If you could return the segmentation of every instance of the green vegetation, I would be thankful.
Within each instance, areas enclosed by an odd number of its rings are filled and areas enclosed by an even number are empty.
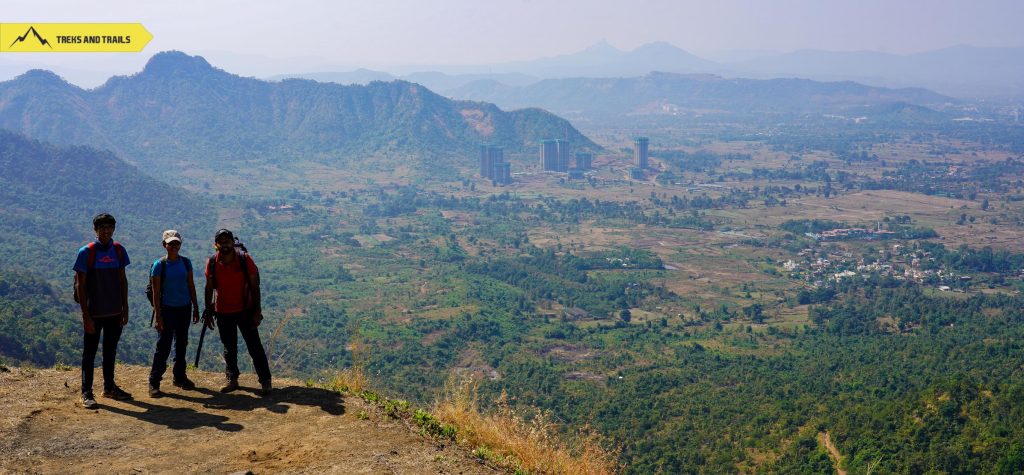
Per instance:
[[[505,112],[491,104],[449,100],[419,85],[402,81],[374,82],[366,86],[347,86],[303,80],[269,82],[236,76],[211,66],[204,58],[177,52],[165,52],[154,55],[140,74],[116,78],[94,90],[82,90],[45,71],[33,71],[0,85],[0,127],[59,144],[91,145],[98,148],[118,150],[122,157],[147,167],[151,173],[173,182],[184,169],[204,169],[211,175],[224,171],[223,163],[250,178],[256,178],[246,169],[271,163],[286,168],[297,160],[311,160],[346,166],[346,157],[372,155],[379,164],[361,164],[377,171],[410,165],[426,175],[453,172],[452,152],[472,153],[480,142],[491,142],[514,151],[531,150],[540,139],[568,134],[578,149],[600,149],[563,119],[536,108]],[[404,163],[391,157],[432,157],[431,162]],[[216,188],[217,177],[213,176],[205,184]]]
[[[629,116],[602,137],[613,152],[599,157],[583,181],[527,171],[502,189],[474,179],[474,146],[493,125],[489,141],[507,146],[511,160],[523,163],[534,138],[569,133],[583,149],[592,144],[561,120],[535,108],[506,114],[486,104],[448,101],[413,84],[398,82],[349,87],[290,80],[275,84],[228,75],[197,59],[174,53],[156,57],[143,73],[84,92],[41,72],[0,85],[0,123],[34,136],[111,147],[145,167],[136,169],[110,153],[83,147],[57,147],[0,131],[0,253],[0,353],[4,361],[48,366],[78,361],[80,323],[68,296],[73,251],[91,238],[90,216],[107,210],[119,218],[117,236],[135,261],[129,269],[133,315],[118,355],[127,362],[148,363],[154,342],[142,293],[147,265],[161,253],[157,233],[172,226],[185,234],[185,254],[202,263],[214,228],[228,225],[244,240],[261,269],[266,317],[262,332],[275,374],[333,378],[334,387],[375,403],[383,417],[409,419],[429,435],[459,439],[508,422],[504,437],[513,441],[535,422],[546,436],[572,438],[595,429],[608,440],[564,448],[574,457],[588,449],[606,468],[622,462],[626,473],[822,473],[835,468],[822,441],[833,442],[843,469],[856,473],[1019,473],[1024,462],[1022,303],[1024,168],[1014,156],[1019,131],[1006,125],[947,124],[940,114],[904,105],[877,104],[866,124],[812,115],[712,114],[710,119]],[[654,123],[652,169],[630,176],[626,129]],[[425,411],[451,380],[475,379],[473,396],[443,411]],[[529,457],[473,439],[480,455],[523,470]],[[804,235],[849,227],[870,230],[815,239]],[[126,105],[123,118],[105,107],[114,96]],[[217,338],[206,341],[208,356],[218,353]]]
[[[0,354],[14,361],[31,362],[38,365],[48,367],[61,362],[68,363],[81,361],[81,353],[75,349],[80,345],[80,321],[69,307],[48,284],[23,272],[0,269],[0,350]]]

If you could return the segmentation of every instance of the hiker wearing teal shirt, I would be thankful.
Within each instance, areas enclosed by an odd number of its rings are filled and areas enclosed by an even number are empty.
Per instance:
[[[199,313],[191,261],[186,257],[179,254],[183,239],[177,230],[167,230],[162,233],[162,244],[167,254],[154,262],[150,272],[155,328],[159,335],[149,378],[149,397],[161,397],[160,384],[166,368],[172,341],[174,341],[175,354],[172,372],[174,386],[189,390],[195,389],[195,384],[186,376],[186,353],[189,324],[199,322]]]

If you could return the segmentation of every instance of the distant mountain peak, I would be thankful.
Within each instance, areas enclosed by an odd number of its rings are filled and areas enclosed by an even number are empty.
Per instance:
[[[634,48],[634,52],[643,50],[658,51],[684,51],[673,44],[667,42],[661,41],[657,41],[655,42],[647,43],[640,46],[635,49]]]
[[[694,65],[703,65],[709,68],[713,66],[713,62],[698,57],[668,42],[661,41],[644,44],[638,47],[628,54],[653,63],[660,61],[669,60],[690,62]]]
[[[621,53],[622,51],[616,48],[609,43],[606,39],[602,39],[602,40],[584,49],[583,51],[588,52],[616,52]]]
[[[601,40],[601,41],[584,49],[574,55],[582,57],[603,58],[613,58],[622,56],[627,53],[614,47],[605,40]]]
[[[215,69],[206,59],[200,56],[192,56],[180,51],[166,51],[155,54],[147,63],[142,74],[164,74],[183,73],[190,74],[200,72],[207,72]]]
[[[380,153],[397,150],[417,153],[417,172],[435,173],[429,164],[434,160],[462,167],[452,150],[473,152],[482,139],[516,150],[533,150],[538,140],[568,131],[579,148],[599,149],[563,119],[546,112],[502,111],[491,105],[467,105],[441,96],[418,84],[402,80],[374,81],[363,87],[295,81],[270,82],[234,75],[210,65],[204,58],[174,51],[156,54],[139,74],[114,78],[98,89],[84,91],[70,86],[51,73],[36,71],[19,80],[0,83],[0,127],[59,144],[81,144],[116,150],[147,166],[171,156],[192,159],[204,167],[210,157],[280,160],[282,155],[317,153]],[[482,129],[465,114],[481,114],[492,124]]]
[[[32,69],[15,78],[14,81],[32,83],[30,84],[65,87],[69,86],[77,88],[78,87],[71,84],[55,73],[48,70],[36,69]]]

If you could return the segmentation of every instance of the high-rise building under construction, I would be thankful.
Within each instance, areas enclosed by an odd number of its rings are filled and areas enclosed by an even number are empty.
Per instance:
[[[479,148],[480,152],[479,156],[480,172],[480,177],[494,179],[494,165],[503,162],[503,148],[492,146],[488,144],[482,144]]]
[[[593,154],[588,152],[577,152],[575,155],[575,168],[579,170],[589,170],[592,168],[592,164]]]
[[[568,170],[570,153],[570,145],[568,141],[559,139],[549,139],[541,141],[539,152],[541,169],[545,171],[560,171],[564,172]]]
[[[558,148],[558,167],[557,171],[564,172],[568,171],[570,158],[570,145],[568,141],[562,140],[555,140]]]
[[[641,137],[643,136],[634,138],[634,151],[633,164],[635,168],[642,169],[648,169],[648,151],[649,141],[648,137]]]
[[[543,171],[556,171],[558,166],[558,147],[555,140],[542,140],[539,147],[540,166]]]

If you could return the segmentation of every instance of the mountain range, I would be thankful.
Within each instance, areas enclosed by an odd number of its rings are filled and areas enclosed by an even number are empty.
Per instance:
[[[507,73],[451,74],[434,71],[427,71],[415,72],[403,75],[395,75],[387,72],[360,68],[355,70],[342,72],[321,72],[285,75],[276,75],[266,78],[270,80],[279,81],[287,79],[303,79],[349,85],[353,84],[366,85],[374,81],[388,81],[401,80],[416,83],[424,86],[433,91],[445,93],[478,81],[494,81],[504,85],[515,86],[525,86],[538,82],[540,78],[519,73]]]
[[[283,158],[312,157],[328,160],[345,155],[370,155],[388,157],[420,157],[472,153],[476,145],[486,141],[516,151],[531,149],[541,138],[566,138],[582,149],[599,149],[565,120],[537,108],[506,112],[491,104],[447,99],[418,84],[402,81],[380,82],[347,86],[303,80],[267,81],[237,76],[211,66],[204,58],[177,52],[167,52],[154,55],[142,71],[134,75],[113,77],[97,89],[83,90],[48,71],[34,70],[0,84],[0,127],[57,144],[82,144],[110,150],[132,163],[159,168],[169,162],[200,164],[218,160],[279,160]],[[428,169],[432,164],[423,161],[420,165]]]
[[[945,105],[956,103],[955,99],[920,88],[891,89],[867,86],[852,82],[823,82],[804,79],[727,79],[720,76],[655,72],[640,77],[624,78],[580,78],[548,79],[523,87],[506,86],[495,81],[477,81],[451,91],[453,95],[469,99],[494,102],[504,107],[538,106],[569,117],[613,119],[626,116],[694,116],[724,114],[863,114],[876,115],[892,109],[888,105],[901,104],[939,108]],[[943,114],[934,113],[933,117],[940,118]]]
[[[429,71],[450,76],[447,83],[460,87],[478,79],[491,79],[510,86],[521,86],[532,77],[534,82],[546,79],[589,77],[601,78],[642,76],[655,71],[684,74],[711,74],[732,78],[770,79],[781,78],[799,78],[823,81],[854,81],[873,86],[896,88],[918,87],[932,89],[946,95],[968,99],[1024,99],[1024,48],[957,46],[927,52],[904,55],[867,51],[836,51],[802,50],[785,53],[761,52],[750,55],[737,55],[718,61],[706,60],[666,42],[649,43],[630,51],[619,50],[604,41],[576,53],[533,60],[483,65],[455,66],[446,65],[395,67],[394,71],[406,71],[404,78],[417,82],[414,75]],[[320,78],[343,83],[356,82],[359,74],[352,73],[318,73]],[[444,84],[425,82],[421,83],[443,94],[450,94]],[[274,77],[308,77],[304,73]],[[515,74],[515,82],[503,79]]]

